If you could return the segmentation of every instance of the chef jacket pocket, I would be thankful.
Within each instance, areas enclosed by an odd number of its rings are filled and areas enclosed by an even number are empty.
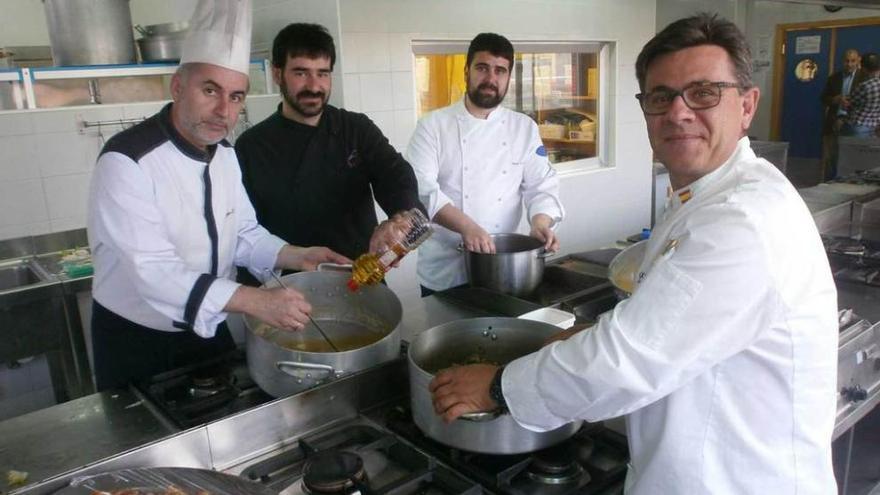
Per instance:
[[[669,338],[680,324],[682,316],[703,288],[701,283],[673,265],[666,256],[656,261],[639,285],[634,294],[628,301],[626,310],[620,313],[622,332],[629,338],[655,350],[662,351],[675,349],[665,349],[671,341],[680,344],[680,339]]]

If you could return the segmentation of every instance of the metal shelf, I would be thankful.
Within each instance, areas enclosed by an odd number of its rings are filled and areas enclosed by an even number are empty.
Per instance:
[[[18,69],[0,69],[0,81],[15,82],[19,82],[22,80],[21,71]]]
[[[81,79],[96,80],[102,78],[150,76],[161,76],[174,74],[180,64],[174,63],[149,63],[142,64],[101,65],[85,66],[24,68],[5,71],[0,71],[0,81],[16,81],[22,83],[25,99],[26,109],[37,109],[37,103],[33,88],[35,82],[52,80]],[[251,60],[251,70],[256,69],[264,73],[266,93],[272,93],[271,65],[268,59]]]

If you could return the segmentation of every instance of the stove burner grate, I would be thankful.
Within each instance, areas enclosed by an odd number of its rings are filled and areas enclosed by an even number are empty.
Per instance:
[[[327,451],[317,453],[307,458],[304,466],[302,483],[305,491],[311,494],[347,494],[358,492],[365,494],[368,490],[364,489],[368,482],[362,458],[355,453],[343,451]]]

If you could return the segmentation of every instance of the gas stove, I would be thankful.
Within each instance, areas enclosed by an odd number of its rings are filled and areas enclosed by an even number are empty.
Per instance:
[[[880,286],[880,242],[843,237],[837,237],[823,236],[823,241],[835,280],[844,281],[873,286]]]
[[[176,428],[185,429],[210,422],[273,400],[274,398],[264,392],[257,386],[248,373],[245,353],[238,349],[212,360],[160,374],[133,385],[136,392],[149,400],[161,417]]]
[[[238,470],[237,475],[262,483],[284,495],[476,495],[484,492],[502,495],[606,495],[622,493],[628,457],[625,437],[599,425],[587,425],[570,439],[556,446],[529,454],[503,455],[476,454],[447,447],[424,436],[412,420],[407,401],[401,399],[365,412],[354,419],[319,430],[284,448],[259,457]]]

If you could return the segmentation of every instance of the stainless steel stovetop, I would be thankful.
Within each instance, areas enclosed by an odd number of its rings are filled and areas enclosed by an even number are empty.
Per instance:
[[[562,444],[530,454],[508,455],[491,455],[470,453],[447,447],[422,435],[411,419],[407,401],[403,399],[365,412],[351,420],[328,426],[291,444],[244,463],[229,472],[263,484],[286,495],[344,494],[377,495],[475,495],[483,493],[518,495],[608,495],[622,493],[628,455],[625,437],[598,425],[587,425],[573,437]]]

